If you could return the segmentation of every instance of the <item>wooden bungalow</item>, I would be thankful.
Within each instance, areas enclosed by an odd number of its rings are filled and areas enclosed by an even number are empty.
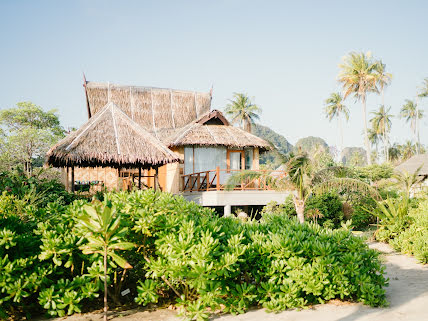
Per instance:
[[[131,162],[110,162],[110,158],[120,159],[115,147],[114,117],[110,116],[108,120],[103,119],[112,114],[120,115],[120,119],[127,123],[126,128],[138,128],[147,141],[139,143],[140,138],[124,129],[125,134],[121,138],[121,144],[132,146],[132,154],[139,155],[140,159],[147,158],[148,163],[158,168],[158,182],[161,189],[176,194],[182,194],[189,199],[206,206],[224,206],[226,214],[230,212],[232,206],[265,205],[270,201],[283,201],[285,194],[273,191],[262,181],[244,182],[233,191],[225,191],[225,184],[229,176],[238,171],[247,170],[259,170],[259,154],[271,148],[268,142],[241,129],[231,126],[220,111],[211,109],[212,92],[206,93],[178,90],[136,86],[125,86],[106,83],[90,82],[84,81],[86,104],[89,119],[88,123],[54,147],[48,154],[48,162],[53,165],[68,166],[67,159],[82,159],[78,141],[85,141],[85,153],[97,153],[98,158],[105,159],[102,169],[86,167],[100,165],[89,161],[72,163],[80,167],[75,170],[74,182],[92,181],[95,175],[104,175],[107,183],[108,175],[118,178],[105,185],[108,189],[120,187],[120,179],[135,172],[136,166]],[[146,170],[142,176],[155,176],[153,170]],[[105,131],[98,130],[94,124],[104,123]],[[150,151],[155,149],[159,153],[158,157],[151,156]],[[145,186],[152,187],[154,182],[145,181]],[[148,141],[157,146],[149,148]],[[119,147],[128,152],[131,148]],[[108,167],[110,163],[115,166]]]

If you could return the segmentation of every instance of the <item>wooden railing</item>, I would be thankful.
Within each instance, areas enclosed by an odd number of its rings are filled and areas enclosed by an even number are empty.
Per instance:
[[[229,190],[272,190],[271,186],[267,183],[265,178],[261,177],[250,179],[243,179],[239,184],[232,186],[227,186],[229,177],[235,174],[244,171],[242,170],[228,170],[217,168],[216,170],[212,170],[182,175],[181,188],[182,192],[195,192]],[[260,172],[277,176],[285,176],[286,172],[278,170],[254,170],[254,172]]]

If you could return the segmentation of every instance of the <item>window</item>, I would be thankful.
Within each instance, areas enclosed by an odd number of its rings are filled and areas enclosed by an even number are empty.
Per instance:
[[[245,150],[245,169],[248,170],[249,170],[253,169],[253,148],[248,148],[246,149]]]

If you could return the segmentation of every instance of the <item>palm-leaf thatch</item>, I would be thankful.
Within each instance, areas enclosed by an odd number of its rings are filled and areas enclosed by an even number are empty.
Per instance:
[[[210,110],[211,106],[211,92],[204,93],[188,91],[136,86],[124,86],[107,83],[89,82],[85,82],[85,87],[90,116],[94,116],[97,113],[110,101],[114,102],[121,109],[133,120],[139,124],[147,130],[156,134],[158,130],[167,129],[176,129],[185,126]]]
[[[180,130],[177,131],[163,140],[166,145],[170,147],[191,145],[208,146],[217,146],[221,145],[233,148],[258,147],[263,151],[271,149],[270,144],[266,141],[239,128],[231,126],[228,124],[221,112],[214,110],[209,113],[207,113],[194,121]]]
[[[180,161],[179,156],[174,153],[165,146],[155,137],[135,122],[129,117],[118,107],[113,102],[109,102],[95,115],[88,120],[81,128],[67,136],[49,150],[47,154],[47,164],[57,167],[74,166],[84,166],[93,167],[97,166],[110,167],[147,168],[160,166],[169,163]]]
[[[419,155],[415,155],[396,167],[396,171],[397,170],[401,172],[406,172],[410,174],[412,174],[418,172],[418,175],[423,176],[424,176],[428,175],[428,154],[421,154]]]

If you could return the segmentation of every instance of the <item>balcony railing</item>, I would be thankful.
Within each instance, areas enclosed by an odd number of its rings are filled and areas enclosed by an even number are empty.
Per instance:
[[[228,179],[234,174],[244,171],[242,170],[226,170],[217,168],[216,170],[212,170],[182,175],[182,180],[181,184],[182,188],[182,192],[195,192],[210,191],[233,190],[272,190],[273,188],[267,182],[265,178],[261,177],[250,179],[244,179],[238,184],[232,187],[227,185]],[[280,177],[286,175],[286,171],[274,170],[253,170],[256,172],[260,172]]]

